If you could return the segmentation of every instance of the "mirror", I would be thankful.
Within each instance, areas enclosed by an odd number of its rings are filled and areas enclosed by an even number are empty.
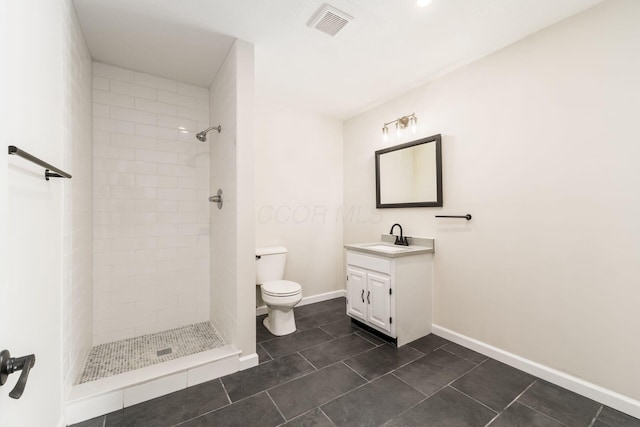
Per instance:
[[[376,208],[417,207],[443,207],[442,194],[442,169],[441,146],[441,134],[376,151],[375,156],[376,178]]]

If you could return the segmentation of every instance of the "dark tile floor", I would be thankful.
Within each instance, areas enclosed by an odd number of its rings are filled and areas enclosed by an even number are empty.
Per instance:
[[[420,426],[474,426],[513,427],[524,426],[640,427],[639,420],[537,378],[434,335],[430,335],[398,349],[352,324],[345,314],[345,300],[341,298],[296,308],[298,332],[284,337],[273,337],[261,324],[263,316],[256,318],[259,366],[78,424],[73,427],[185,426],[219,426],[263,427],[284,425],[301,427]]]

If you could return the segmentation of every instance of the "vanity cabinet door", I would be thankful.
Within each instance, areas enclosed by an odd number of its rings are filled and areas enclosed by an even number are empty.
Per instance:
[[[367,309],[366,300],[366,280],[367,274],[365,271],[351,267],[347,267],[347,291],[348,297],[347,314],[353,317],[366,321],[366,307]]]
[[[367,321],[371,324],[384,331],[391,333],[391,299],[390,295],[391,279],[389,276],[373,273],[367,273],[367,293],[366,297],[367,305]]]

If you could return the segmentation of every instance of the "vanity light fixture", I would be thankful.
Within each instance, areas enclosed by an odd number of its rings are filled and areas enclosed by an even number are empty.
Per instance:
[[[383,140],[386,141],[388,140],[389,129],[389,125],[395,124],[396,134],[397,138],[401,138],[403,130],[409,127],[411,128],[412,133],[416,134],[417,128],[417,118],[414,112],[410,115],[405,116],[384,124],[382,130],[383,136]]]

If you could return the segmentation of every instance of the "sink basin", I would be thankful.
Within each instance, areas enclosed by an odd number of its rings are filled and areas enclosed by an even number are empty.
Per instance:
[[[395,253],[407,251],[409,249],[408,247],[394,246],[378,244],[375,245],[367,246],[367,249],[389,253]]]

